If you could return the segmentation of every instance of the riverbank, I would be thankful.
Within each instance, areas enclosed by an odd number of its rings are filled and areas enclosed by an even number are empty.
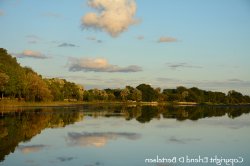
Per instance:
[[[84,101],[61,101],[43,102],[30,102],[11,100],[3,100],[1,101],[0,102],[0,110],[2,106],[3,107],[54,107],[59,106],[57,107],[64,106],[70,106],[79,105],[94,104],[98,105],[107,104],[114,105],[118,104],[131,105],[145,105],[156,106],[160,104],[157,102],[131,102],[113,101],[103,101],[105,102],[99,101],[88,102]]]
[[[74,102],[63,101],[53,102],[27,102],[23,101],[7,100],[2,100],[4,101],[0,101],[0,106],[5,107],[11,107],[28,106],[61,106],[68,105],[83,104],[83,102],[76,102],[78,101]]]
[[[20,107],[68,107],[72,106],[89,105],[125,105],[129,107],[142,106],[163,106],[170,105],[189,106],[193,106],[197,105],[197,103],[191,102],[177,102],[173,103],[167,102],[140,102],[128,101],[124,102],[120,101],[95,101],[91,102],[81,101],[63,101],[43,102],[29,102],[13,100],[1,100],[0,103],[0,110],[6,109],[10,109]]]
[[[202,105],[221,106],[226,106],[245,105],[250,105],[250,103],[233,104],[217,103],[206,103],[186,102],[138,102],[130,101],[126,102],[118,101],[95,101],[91,102],[81,101],[62,101],[42,102],[31,102],[12,100],[0,100],[0,109],[2,108],[21,107],[53,107],[68,106],[85,105],[89,104],[90,105],[94,104],[97,105],[107,104],[110,105],[129,105],[134,106],[138,105],[145,106],[154,106],[167,105],[186,106],[195,106]]]

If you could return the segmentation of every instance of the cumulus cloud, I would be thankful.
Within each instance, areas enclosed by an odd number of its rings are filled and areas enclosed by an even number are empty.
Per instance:
[[[24,50],[22,53],[14,54],[17,58],[31,58],[40,59],[44,59],[48,58],[48,57],[41,53],[37,51],[28,50]]]
[[[103,58],[80,58],[82,59],[74,58],[70,58],[69,61],[69,71],[75,72],[76,71],[80,71],[91,72],[89,71],[98,72],[137,72],[142,71],[142,69],[141,67],[136,65],[132,65],[125,67],[120,67],[116,65],[109,64],[107,60]]]
[[[166,65],[170,68],[174,70],[181,68],[203,68],[200,66],[193,65],[186,63],[166,63]]]
[[[97,12],[90,12],[86,14],[82,17],[82,26],[85,28],[91,28],[103,30],[109,33],[112,37],[116,37],[117,36],[124,31],[128,29],[129,26],[138,23],[138,20],[134,18],[136,11],[136,5],[135,0],[89,0],[88,3],[89,6],[97,10]]]
[[[177,39],[172,37],[160,37],[157,42],[159,43],[170,42],[177,42]]]
[[[83,146],[81,147],[89,146],[102,147],[106,145],[109,139],[110,140],[114,140],[120,138],[125,138],[131,140],[135,140],[140,138],[140,135],[135,133],[119,132],[102,132],[90,133],[86,132],[80,133],[74,132],[70,132],[69,134],[68,132],[69,143],[70,145],[77,146]]]
[[[59,47],[79,47],[77,45],[70,43],[63,43],[59,45],[57,46]]]
[[[18,147],[18,150],[22,151],[21,152],[26,154],[40,151],[47,146],[45,145],[37,145],[23,146],[22,145]]]

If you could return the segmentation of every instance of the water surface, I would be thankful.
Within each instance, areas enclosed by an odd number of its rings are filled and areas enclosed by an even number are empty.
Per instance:
[[[236,161],[242,158],[243,162],[233,164],[244,166],[250,165],[250,124],[249,107],[241,106],[227,107],[223,106],[211,107],[155,107],[145,106],[141,107],[113,106],[86,106],[29,108],[20,108],[10,112],[2,112],[0,115],[0,165],[7,166],[40,166],[44,165],[49,166],[114,166],[139,166],[150,165],[154,166],[197,165],[219,165],[219,162],[215,163],[210,161],[206,163],[205,159],[213,159],[218,158],[222,165],[226,165],[222,159],[233,159]],[[188,164],[188,159],[197,159],[200,157],[199,161],[195,160]],[[166,163],[160,163],[163,158],[168,159]],[[180,162],[181,159],[185,159],[184,163]]]

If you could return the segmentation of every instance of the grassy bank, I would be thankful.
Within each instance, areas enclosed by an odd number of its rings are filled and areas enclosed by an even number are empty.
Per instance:
[[[0,102],[0,110],[2,106],[3,107],[54,107],[59,106],[57,107],[64,106],[72,106],[76,105],[93,104],[100,105],[104,104],[108,104],[113,105],[117,104],[134,105],[139,105],[137,104],[146,105],[155,105],[155,102],[138,102],[140,103],[134,102],[128,102],[110,101],[95,101],[91,102],[81,101],[60,101],[42,102],[31,102],[12,100],[3,100],[1,101]]]
[[[3,100],[5,101],[0,101],[0,106],[5,107],[11,107],[28,106],[59,106],[79,104],[83,104],[83,102],[70,102],[66,101],[50,102],[31,102],[19,101],[7,100]]]
[[[61,101],[43,102],[29,102],[13,100],[3,100],[1,101],[0,102],[0,109],[12,108],[19,107],[59,107],[68,106],[87,105],[119,105],[134,106],[138,106],[136,105],[143,106],[150,106],[169,105],[173,105],[172,103],[162,102],[161,103],[157,102],[136,102],[128,101],[130,102],[114,101],[95,101],[91,102],[81,101]]]
[[[207,105],[229,105],[227,106],[234,105],[250,105],[250,103],[239,104],[235,104],[215,103],[206,103],[186,102],[132,102],[112,101],[95,101],[91,102],[81,101],[62,101],[42,102],[31,102],[12,100],[0,100],[0,109],[3,108],[23,107],[51,107],[70,106],[78,105],[93,104],[100,105],[105,104],[114,105],[118,104],[127,105],[137,106],[135,105],[147,106],[151,106],[168,105],[187,106]]]

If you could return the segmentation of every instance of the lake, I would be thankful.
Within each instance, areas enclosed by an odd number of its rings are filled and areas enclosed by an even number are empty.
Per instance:
[[[195,165],[200,166],[221,165],[250,166],[250,107],[246,106],[188,106],[190,107],[166,106],[156,107],[152,106],[88,105],[79,106],[57,107],[20,107],[10,111],[0,111],[0,166],[40,166],[44,165],[49,166],[166,166]]]

